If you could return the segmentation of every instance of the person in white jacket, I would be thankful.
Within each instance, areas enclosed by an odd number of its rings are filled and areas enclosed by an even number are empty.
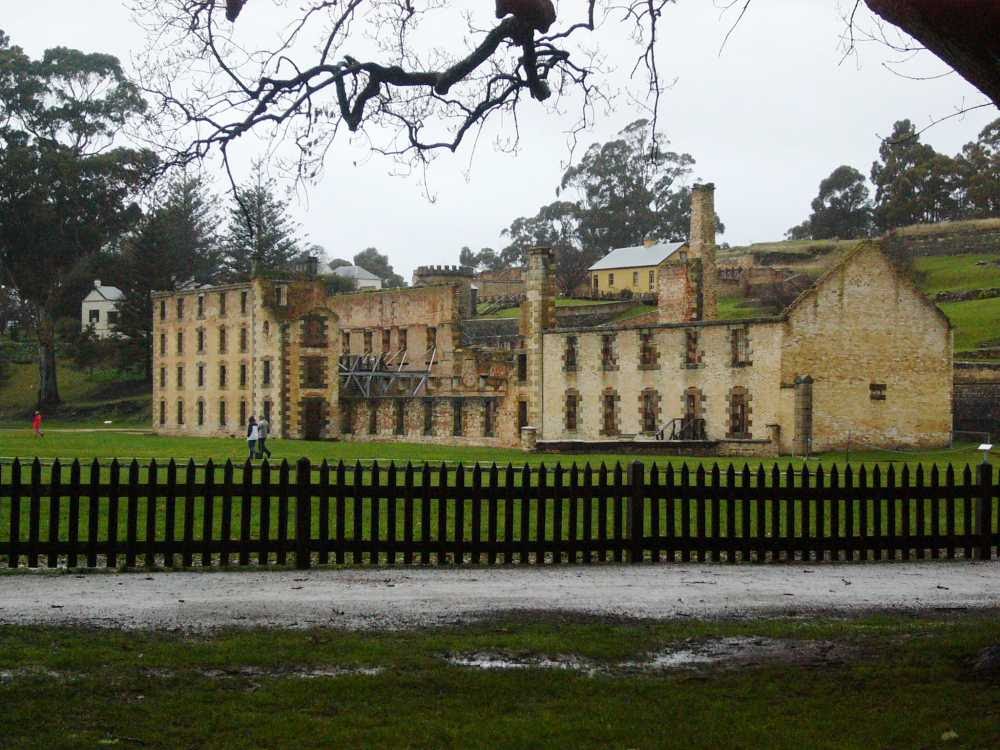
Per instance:
[[[247,439],[249,452],[248,459],[251,460],[256,458],[257,444],[259,437],[259,429],[255,419],[252,415],[248,423]]]

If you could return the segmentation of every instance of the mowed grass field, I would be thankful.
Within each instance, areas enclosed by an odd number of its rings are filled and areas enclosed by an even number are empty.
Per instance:
[[[995,611],[902,617],[869,616],[858,619],[795,618],[712,622],[605,620],[540,613],[435,630],[372,632],[327,630],[226,632],[200,635],[40,627],[0,627],[0,743],[6,750],[96,747],[195,748],[322,748],[345,747],[444,748],[764,748],[780,750],[843,748],[994,748],[1000,746],[1000,686],[985,677],[970,676],[970,665],[985,647],[1000,642],[1000,619]],[[655,654],[694,647],[724,638],[778,639],[792,651],[812,645],[833,657],[809,660],[783,657],[664,670],[645,667]],[[528,662],[522,669],[485,669],[456,664],[451,658],[485,653]],[[593,670],[531,666],[531,659],[581,661]]]

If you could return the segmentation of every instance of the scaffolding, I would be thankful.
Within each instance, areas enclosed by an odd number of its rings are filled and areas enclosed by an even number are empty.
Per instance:
[[[368,399],[396,395],[415,397],[425,394],[431,373],[436,360],[436,346],[424,352],[424,367],[410,367],[407,349],[377,354],[344,355],[340,358],[339,369],[342,396],[358,396]]]

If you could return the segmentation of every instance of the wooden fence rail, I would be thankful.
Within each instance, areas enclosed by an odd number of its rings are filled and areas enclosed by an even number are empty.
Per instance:
[[[320,464],[317,468],[304,458],[294,465],[168,464],[53,462],[45,473],[39,460],[0,467],[0,565],[11,567],[157,567],[364,564],[539,564],[664,561],[762,562],[839,560],[854,561],[939,558],[990,559],[1000,551],[1000,503],[991,466],[938,469],[823,469],[687,468],[630,466],[472,467]]]

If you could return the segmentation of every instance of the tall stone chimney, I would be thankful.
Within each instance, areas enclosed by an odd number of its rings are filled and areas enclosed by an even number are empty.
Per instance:
[[[716,235],[714,197],[715,187],[712,183],[693,185],[692,190],[692,207],[689,237],[690,258],[701,260],[701,276],[699,288],[701,318],[707,320],[715,319],[717,315]]]
[[[548,247],[529,248],[527,266],[525,299],[521,307],[520,334],[524,341],[525,351],[520,355],[525,357],[526,380],[521,387],[521,393],[527,403],[527,426],[535,428],[538,437],[542,437],[542,408],[544,385],[543,380],[544,332],[555,326],[555,281],[552,271],[553,255]]]

